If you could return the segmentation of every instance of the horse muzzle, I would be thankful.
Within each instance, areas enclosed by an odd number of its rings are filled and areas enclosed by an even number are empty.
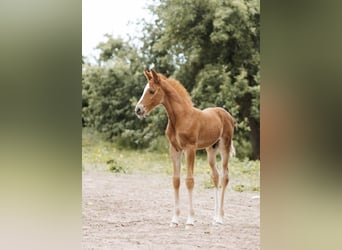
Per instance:
[[[144,106],[141,104],[137,104],[137,106],[135,108],[135,113],[139,119],[141,119],[145,117],[146,113]]]

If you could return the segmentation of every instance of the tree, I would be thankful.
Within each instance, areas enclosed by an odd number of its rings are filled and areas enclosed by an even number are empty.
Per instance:
[[[166,115],[159,110],[145,120],[139,121],[135,115],[134,108],[146,82],[146,80],[142,72],[145,64],[143,58],[136,47],[120,38],[115,38],[106,34],[107,40],[100,43],[97,47],[100,51],[98,61],[98,65],[83,64],[82,79],[82,124],[86,127],[92,127],[106,135],[108,139],[114,140],[118,146],[133,148],[141,148],[148,147],[154,139],[163,134],[167,122]]]
[[[140,38],[142,45],[141,49],[127,41],[106,35],[108,41],[100,43],[97,47],[100,51],[97,66],[87,64],[83,64],[82,81],[82,125],[93,127],[107,134],[109,138],[116,140],[122,145],[135,148],[141,148],[153,144],[159,137],[164,135],[167,119],[165,112],[160,107],[146,119],[138,122],[134,112],[134,107],[146,81],[142,73],[143,69],[148,69],[152,67],[168,76],[174,77],[184,85],[191,95],[195,106],[202,108],[217,106],[222,106],[232,113],[236,120],[236,129],[234,141],[239,157],[259,158],[260,152],[260,101],[260,51],[259,47],[260,33],[260,9],[258,0],[211,0],[207,1],[187,0],[162,0],[156,5],[150,6],[151,13],[156,16],[152,22],[143,21],[143,33]]]
[[[155,66],[157,70],[172,75],[183,83],[192,96],[195,104],[201,108],[212,106],[222,106],[228,109],[236,118],[237,126],[236,139],[242,148],[251,147],[250,153],[246,150],[239,156],[248,156],[254,159],[259,158],[260,152],[260,118],[259,114],[260,72],[260,12],[259,1],[255,0],[214,0],[210,1],[182,0],[161,0],[157,6],[150,6],[151,11],[156,17],[156,21],[145,26],[145,32],[143,37],[145,58],[151,58],[150,62]]]

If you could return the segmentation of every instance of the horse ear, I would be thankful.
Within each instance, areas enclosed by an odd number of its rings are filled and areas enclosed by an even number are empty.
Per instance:
[[[144,70],[144,74],[148,81],[152,79],[152,76],[150,72],[148,72],[145,68]]]
[[[157,72],[153,69],[151,69],[152,75],[155,83],[159,84],[160,82],[160,78]]]

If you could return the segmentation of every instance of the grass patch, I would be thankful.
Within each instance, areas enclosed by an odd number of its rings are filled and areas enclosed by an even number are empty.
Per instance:
[[[126,173],[124,166],[117,162],[116,160],[112,159],[106,162],[109,167],[109,169],[111,172],[118,173]]]
[[[115,145],[115,141],[113,142],[106,141],[99,133],[88,129],[83,129],[82,134],[82,167],[83,171],[96,170],[104,171],[109,170],[116,173],[126,173],[128,174],[148,171],[152,173],[171,173],[171,163],[168,152],[162,153],[157,153],[139,150],[126,150],[118,149]]]
[[[82,134],[82,171],[88,171],[93,170],[104,171],[127,174],[139,173],[164,174],[171,177],[173,170],[171,160],[167,149],[155,151],[145,150],[125,150],[119,149],[115,146],[115,142],[110,142],[105,140],[102,135],[89,129],[83,129]],[[240,160],[236,158],[232,158],[229,162],[229,178],[230,180],[228,188],[238,192],[251,191],[260,191],[260,162],[256,161]],[[203,188],[214,188],[211,178],[211,171],[207,161],[206,154],[198,151],[196,157],[194,170],[196,186]],[[185,160],[183,155],[182,162],[182,178],[184,178],[186,173]],[[220,161],[218,156],[217,166],[221,173]]]

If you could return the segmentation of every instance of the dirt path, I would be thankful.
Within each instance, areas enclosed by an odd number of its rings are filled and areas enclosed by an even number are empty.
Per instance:
[[[260,193],[252,192],[238,192],[228,191],[225,200],[225,225],[215,226],[211,224],[214,204],[213,199],[213,190],[200,188],[195,185],[193,202],[197,220],[195,226],[190,229],[185,229],[185,224],[187,212],[187,192],[183,180],[180,191],[181,224],[176,228],[170,228],[169,223],[172,217],[173,199],[173,193],[171,179],[162,175],[116,175],[109,173],[95,172],[83,172],[82,205],[83,233],[82,249],[206,249],[260,249],[260,199],[254,197]]]

